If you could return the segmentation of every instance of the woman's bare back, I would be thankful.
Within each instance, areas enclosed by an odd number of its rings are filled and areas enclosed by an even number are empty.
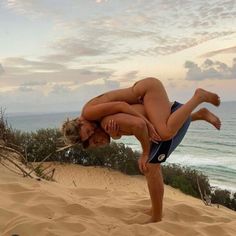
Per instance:
[[[108,102],[119,101],[123,101],[128,103],[129,104],[138,104],[142,103],[142,102],[139,97],[136,96],[133,91],[133,87],[128,87],[130,88],[119,89],[107,92],[96,97],[87,102],[85,106],[90,105],[95,105]]]
[[[96,97],[90,100],[85,106],[90,105],[95,105],[108,102],[118,101],[122,101],[126,102],[131,105],[134,104],[143,104],[143,98],[147,91],[147,90],[151,90],[155,87],[158,86],[158,87],[162,86],[161,82],[158,79],[150,77],[151,78],[146,78],[138,81],[133,84],[133,86],[127,88],[110,91]],[[158,92],[158,89],[154,91]],[[162,90],[164,90],[165,91],[163,86]],[[167,98],[167,94],[165,94],[166,96]]]

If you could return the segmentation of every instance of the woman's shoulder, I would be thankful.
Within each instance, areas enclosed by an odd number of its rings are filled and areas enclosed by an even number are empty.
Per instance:
[[[85,106],[88,105],[94,105],[98,103],[99,103],[100,98],[101,98],[106,94],[104,93],[102,94],[97,96],[89,100],[85,105]]]

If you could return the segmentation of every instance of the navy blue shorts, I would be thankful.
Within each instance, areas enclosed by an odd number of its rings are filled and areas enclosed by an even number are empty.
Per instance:
[[[175,149],[181,142],[185,135],[187,131],[191,121],[191,120],[190,116],[183,125],[175,136],[171,139],[166,141],[162,141],[157,144],[157,143],[152,142],[149,157],[148,162],[151,163],[161,163],[166,161],[166,160]],[[175,101],[171,108],[171,113],[172,113],[182,106],[184,104],[181,104]]]

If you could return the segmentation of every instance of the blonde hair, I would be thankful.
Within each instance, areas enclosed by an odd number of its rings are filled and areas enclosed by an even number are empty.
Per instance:
[[[78,118],[70,120],[67,117],[67,120],[62,124],[61,131],[64,137],[64,141],[66,144],[70,144],[81,143],[80,130],[80,129],[82,125],[79,119]]]

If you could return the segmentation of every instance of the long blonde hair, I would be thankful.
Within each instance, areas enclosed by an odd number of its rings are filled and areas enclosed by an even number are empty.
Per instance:
[[[81,129],[82,124],[78,118],[70,120],[67,117],[67,120],[62,124],[61,131],[64,137],[64,141],[66,144],[70,144],[81,143],[80,131]]]

